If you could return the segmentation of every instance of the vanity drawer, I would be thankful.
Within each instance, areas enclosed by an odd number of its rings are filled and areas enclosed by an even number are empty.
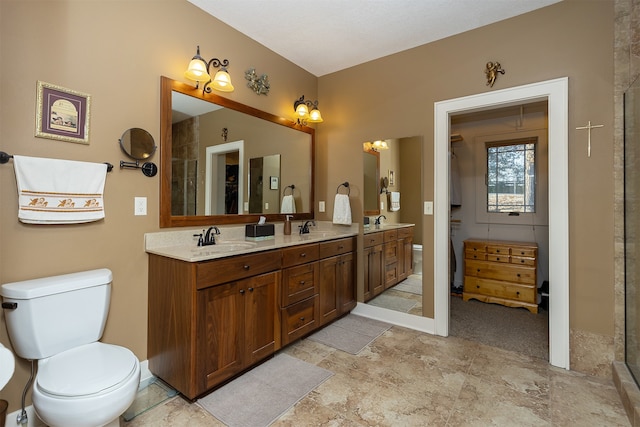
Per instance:
[[[319,308],[319,300],[317,295],[282,309],[281,308],[282,326],[282,344],[285,345],[311,332],[317,324],[316,319]]]
[[[280,250],[276,250],[259,253],[232,257],[198,263],[196,267],[196,277],[197,289],[201,289],[216,285],[221,284],[280,269],[282,255]]]
[[[398,258],[398,245],[397,241],[393,241],[385,243],[383,247],[384,249],[384,259],[386,265],[392,263],[397,262]]]
[[[398,239],[398,232],[399,231],[395,230],[384,231],[384,242],[388,242],[393,241]]]
[[[319,243],[320,249],[320,259],[328,258],[329,257],[346,253],[352,252],[354,247],[354,240],[353,236],[348,238],[340,239],[323,242]]]
[[[318,273],[317,262],[314,262],[300,266],[288,268],[283,270],[283,274],[281,306],[284,307],[313,296],[318,293]]]
[[[283,267],[289,267],[306,263],[315,261],[319,259],[319,246],[317,243],[307,245],[295,246],[282,249],[282,259]]]
[[[372,247],[383,243],[384,239],[384,233],[380,232],[375,232],[377,233],[373,233],[365,234],[363,238],[363,244],[365,248]]]
[[[397,230],[397,235],[398,239],[403,239],[409,237],[413,237],[413,227],[402,227]]]

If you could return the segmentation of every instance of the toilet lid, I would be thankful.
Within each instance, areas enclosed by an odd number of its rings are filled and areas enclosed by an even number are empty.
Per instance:
[[[138,361],[134,354],[127,348],[96,342],[65,351],[50,358],[40,361],[38,368],[37,381],[39,387],[47,393],[62,396],[81,396],[99,393],[117,385],[131,375],[136,369]]]

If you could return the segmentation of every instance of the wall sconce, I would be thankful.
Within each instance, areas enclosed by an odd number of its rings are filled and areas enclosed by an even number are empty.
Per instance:
[[[370,142],[363,143],[365,144],[365,148],[370,150],[377,151],[385,150],[389,149],[388,143],[384,140],[377,140],[372,143]]]
[[[304,94],[299,99],[294,102],[294,111],[295,109],[294,117],[298,124],[306,125],[308,121],[308,123],[319,123],[324,122],[320,112],[317,107],[319,102],[316,100],[313,102],[304,99]]]
[[[197,52],[190,62],[188,67],[184,74],[185,77],[196,82],[196,88],[198,88],[200,83],[205,83],[203,87],[203,92],[211,93],[211,87],[222,92],[232,92],[234,88],[231,82],[231,78],[227,71],[226,67],[229,66],[229,62],[226,58],[222,61],[217,58],[213,58],[207,62],[200,55],[199,45],[197,48]],[[210,75],[210,69],[212,65],[215,68],[221,68],[216,73],[213,80]]]

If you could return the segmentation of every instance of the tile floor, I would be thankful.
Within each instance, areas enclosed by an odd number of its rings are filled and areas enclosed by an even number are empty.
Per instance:
[[[334,375],[299,402],[275,422],[273,426],[569,426],[630,426],[617,392],[612,382],[553,367],[543,360],[453,337],[444,338],[394,326],[355,356],[309,340],[302,340],[282,350],[290,355],[333,371]],[[225,426],[196,404],[192,404],[177,396],[122,425],[127,427],[144,426]]]

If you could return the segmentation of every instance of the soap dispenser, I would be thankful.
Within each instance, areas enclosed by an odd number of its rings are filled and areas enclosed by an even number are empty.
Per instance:
[[[284,235],[290,235],[291,233],[291,223],[290,219],[292,218],[292,215],[286,215],[285,221],[284,224]]]

